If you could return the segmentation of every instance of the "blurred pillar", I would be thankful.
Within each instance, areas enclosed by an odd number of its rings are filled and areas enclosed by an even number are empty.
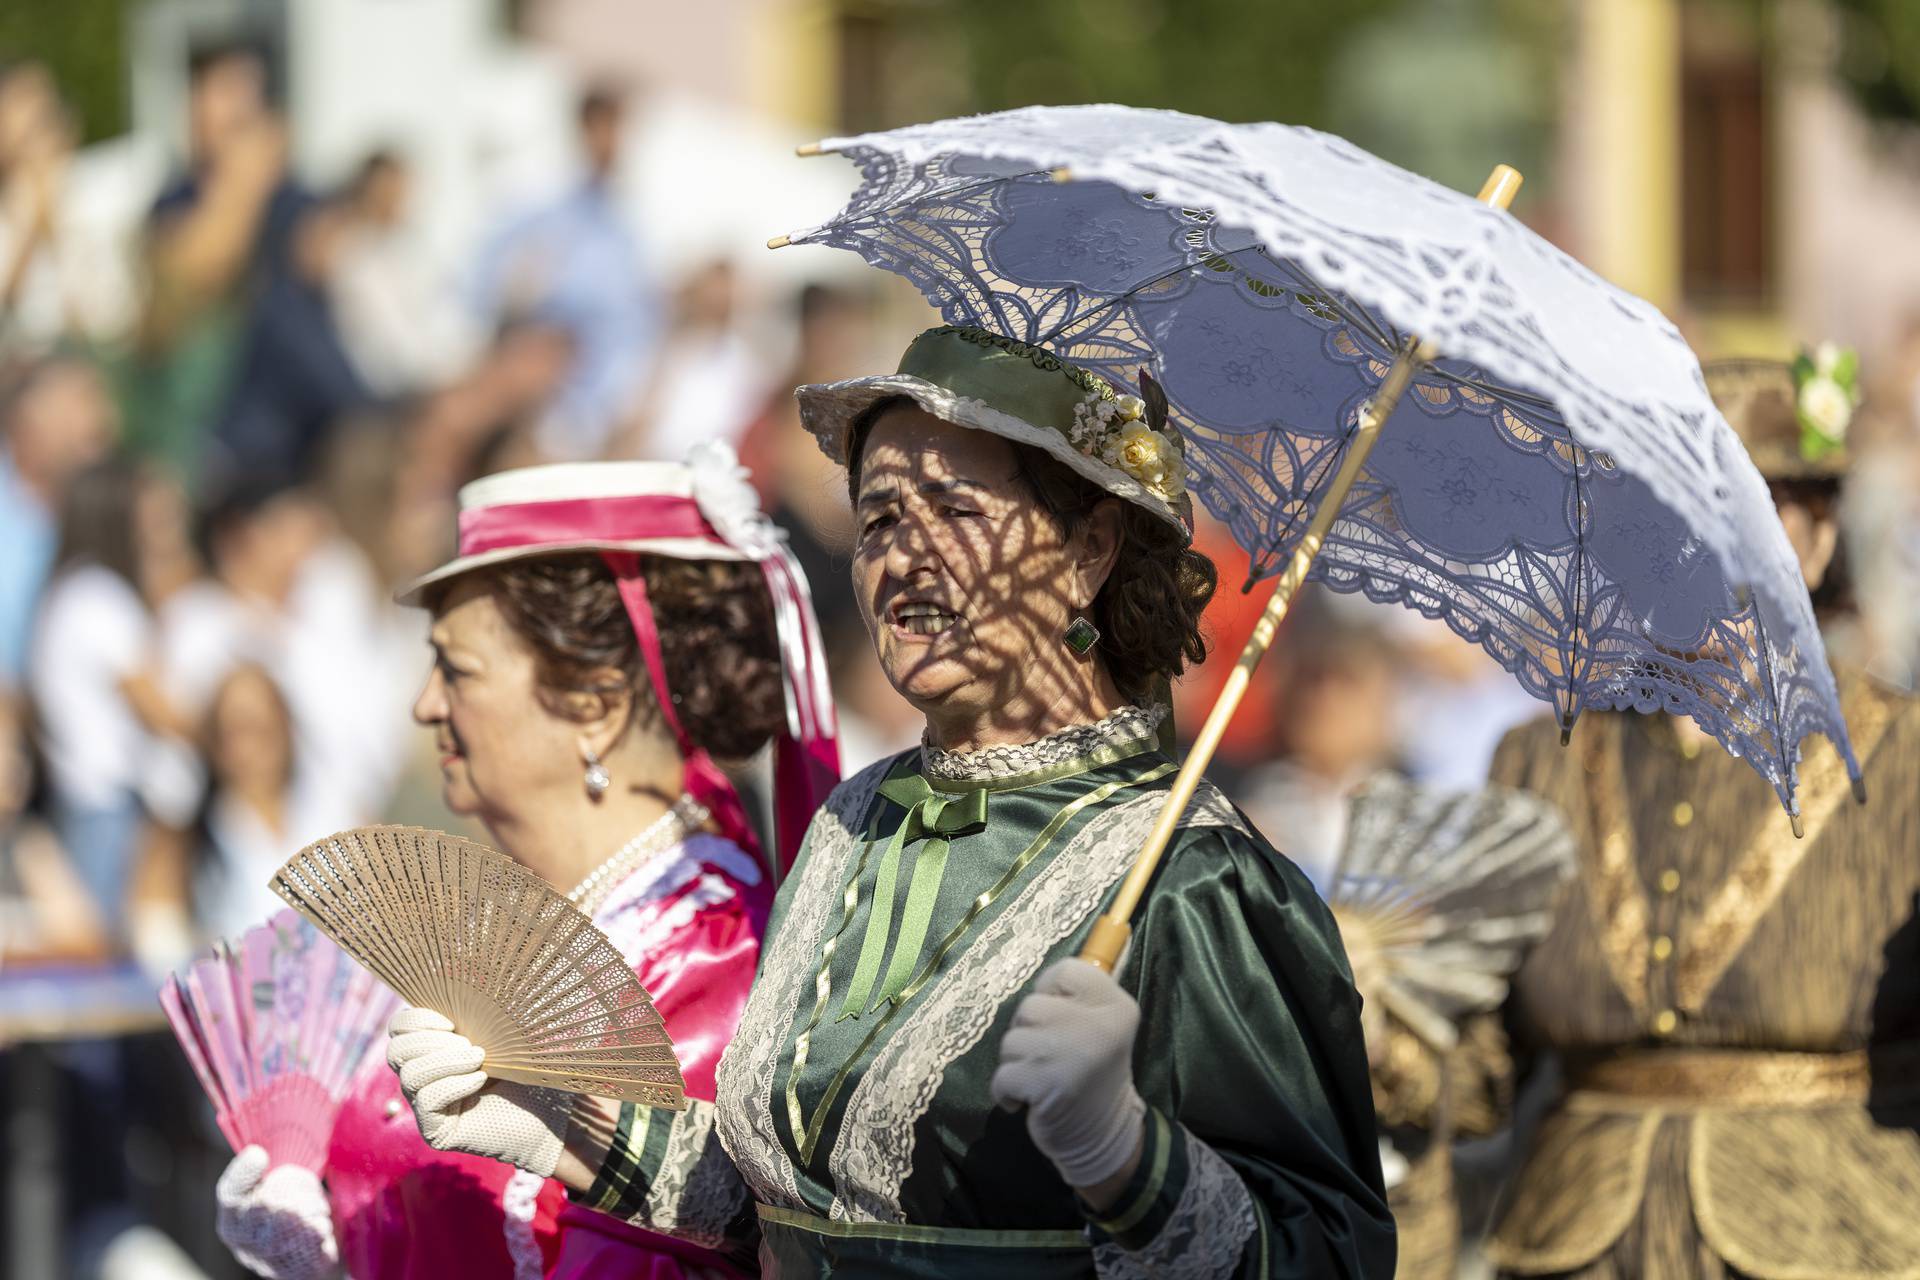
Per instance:
[[[1601,275],[1671,313],[1680,302],[1680,231],[1679,154],[1681,20],[1679,0],[1577,0],[1575,96],[1566,106],[1569,152],[1570,221],[1577,230],[1579,255]]]
[[[747,68],[747,105],[761,116],[787,121],[825,137],[839,124],[840,6],[830,0],[782,0],[765,4],[750,26],[744,56]]]

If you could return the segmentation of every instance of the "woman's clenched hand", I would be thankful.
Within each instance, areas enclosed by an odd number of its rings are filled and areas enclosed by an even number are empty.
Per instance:
[[[1129,1170],[1140,1149],[1145,1105],[1134,1086],[1130,1061],[1140,1013],[1134,1000],[1109,974],[1080,959],[1058,960],[1040,975],[1033,991],[1022,1000],[1002,1044],[1000,1062],[989,1087],[996,1102],[1012,1110],[1025,1105],[1028,1130],[1036,1146],[1052,1160],[1068,1184],[1085,1192],[1103,1186]]]
[[[489,1078],[481,1069],[485,1051],[453,1030],[452,1022],[433,1010],[410,1007],[397,1012],[390,1025],[388,1059],[411,1106],[423,1138],[437,1150],[457,1150],[510,1163],[544,1177],[551,1177],[561,1156],[571,1097],[558,1091]]]

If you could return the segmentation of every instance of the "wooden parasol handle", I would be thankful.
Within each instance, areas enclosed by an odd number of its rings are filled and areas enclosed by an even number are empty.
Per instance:
[[[1227,727],[1249,687],[1252,674],[1271,645],[1330,528],[1377,439],[1379,431],[1418,372],[1436,353],[1427,344],[1409,339],[1396,356],[1376,394],[1362,410],[1355,435],[1334,478],[1179,771],[1149,835],[1105,913],[1096,922],[1078,957],[1111,973],[1131,934],[1130,920]],[[1507,209],[1522,183],[1522,174],[1505,164],[1496,166],[1477,198],[1497,208]]]

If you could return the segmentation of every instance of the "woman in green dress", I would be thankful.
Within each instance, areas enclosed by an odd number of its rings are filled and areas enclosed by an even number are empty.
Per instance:
[[[558,1176],[580,1201],[646,1227],[754,1255],[772,1276],[1226,1277],[1390,1276],[1395,1262],[1355,991],[1335,924],[1307,880],[1214,789],[1203,786],[1157,873],[1115,976],[1074,958],[1157,813],[1173,774],[1157,690],[1205,652],[1197,622],[1214,586],[1212,566],[1192,549],[1180,449],[1151,408],[1047,353],[979,330],[942,327],[915,340],[896,374],[799,389],[804,423],[847,470],[857,517],[854,584],[881,666],[928,721],[924,744],[844,782],[820,812],[775,904],[759,975],[719,1074],[717,1102],[664,1112],[488,1080],[476,1047],[427,1009],[397,1017],[390,1052],[427,1141]]]

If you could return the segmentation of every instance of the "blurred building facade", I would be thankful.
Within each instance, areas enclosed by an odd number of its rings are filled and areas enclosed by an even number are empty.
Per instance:
[[[1802,343],[1824,338],[1859,348],[1869,363],[1899,340],[1920,302],[1920,141],[1871,124],[1831,77],[1840,42],[1836,15],[1814,0],[1786,0],[1770,5],[1717,3],[1710,0],[1577,0],[1558,161],[1570,250],[1602,274],[1653,301],[1689,327],[1701,354],[1786,355]]]

